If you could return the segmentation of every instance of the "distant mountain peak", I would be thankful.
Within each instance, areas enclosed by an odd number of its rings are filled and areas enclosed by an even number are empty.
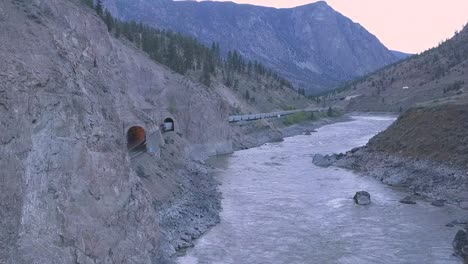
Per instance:
[[[237,4],[230,2],[216,2],[204,1],[200,3],[190,1],[151,0],[106,0],[106,4],[119,3],[114,13],[123,20],[137,20],[156,27],[169,29],[191,35],[209,45],[213,42],[219,43],[223,51],[236,50],[249,59],[260,61],[294,83],[296,87],[302,87],[310,94],[319,93],[333,88],[342,82],[366,74],[398,60],[377,38],[362,27],[336,11],[324,1],[315,2],[307,5],[290,8],[278,9],[267,7]]]
[[[335,12],[335,11],[327,2],[323,1],[318,1],[320,2],[315,2],[295,7],[289,8],[287,9],[305,9],[327,11],[331,11]]]
[[[313,6],[325,8],[334,9],[325,1],[319,1],[315,2],[308,4],[309,6]],[[307,6],[306,4],[305,6]]]

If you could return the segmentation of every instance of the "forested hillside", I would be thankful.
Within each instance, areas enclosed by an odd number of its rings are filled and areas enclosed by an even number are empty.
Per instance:
[[[158,29],[134,21],[128,22],[121,21],[113,17],[111,13],[103,7],[102,2],[98,1],[95,6],[91,0],[83,0],[89,7],[94,8],[99,16],[103,19],[111,33],[118,38],[122,37],[132,42],[138,48],[144,51],[155,61],[165,65],[175,71],[202,83],[208,87],[216,87],[221,84],[228,88],[240,98],[239,108],[234,110],[235,112],[250,111],[250,107],[240,107],[243,105],[259,107],[263,110],[268,111],[275,109],[287,109],[305,107],[310,103],[304,96],[305,92],[304,88],[294,88],[291,82],[282,77],[277,73],[257,61],[247,60],[236,51],[229,51],[226,57],[221,56],[221,49],[219,43],[213,43],[208,47],[192,37],[169,30]]]
[[[217,1],[193,1],[147,0],[132,1],[124,0],[102,0],[113,15],[125,21],[137,21],[153,27],[172,30],[193,36],[209,46],[213,42],[220,43],[222,52],[225,56],[229,50],[235,49],[246,58],[259,61],[278,72],[311,95],[332,89],[341,82],[361,76],[398,60],[396,56],[390,51],[373,35],[360,25],[352,21],[335,10],[323,1],[293,8],[274,8]]]

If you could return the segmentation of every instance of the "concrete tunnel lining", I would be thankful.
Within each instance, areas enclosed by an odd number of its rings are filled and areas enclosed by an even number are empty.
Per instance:
[[[169,117],[165,119],[163,125],[163,131],[166,132],[175,131],[175,127],[174,120],[171,118]]]

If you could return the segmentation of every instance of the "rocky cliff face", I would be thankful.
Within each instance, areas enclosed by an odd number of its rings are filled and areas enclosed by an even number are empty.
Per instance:
[[[229,128],[226,121],[230,105],[214,90],[193,82],[155,63],[129,44],[110,36],[100,18],[78,1],[56,0],[38,0],[32,1],[4,0],[0,4],[0,164],[0,263],[155,263],[169,242],[162,242],[159,221],[172,221],[159,216],[158,206],[195,189],[201,192],[202,187],[190,187],[196,175],[201,175],[203,183],[216,184],[206,180],[206,174],[194,165],[186,166],[188,161],[183,154],[199,146],[208,146],[206,151],[229,151]],[[161,158],[152,158],[152,170],[142,171],[128,155],[125,130],[132,125],[142,126],[149,132],[160,133],[158,127],[165,117],[172,117],[176,123],[176,132],[162,136]],[[211,207],[200,206],[199,211],[215,214],[216,196],[211,194],[199,197],[212,203]],[[207,221],[203,222],[203,213],[197,213],[200,225],[206,229]]]
[[[246,57],[264,62],[300,87],[304,87],[308,93],[318,93],[333,88],[342,81],[366,74],[397,60],[393,53],[383,46],[376,37],[357,24],[335,11],[324,2],[317,3],[290,9],[278,9],[246,5],[238,5],[233,3],[176,1],[156,1],[142,0],[136,1],[114,0],[105,0],[105,5],[120,19],[141,21],[159,28],[166,28],[190,34],[207,43],[218,42],[224,50],[236,49]]]

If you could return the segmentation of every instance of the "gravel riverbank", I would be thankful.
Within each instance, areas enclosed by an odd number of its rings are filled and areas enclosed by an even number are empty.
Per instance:
[[[158,207],[160,218],[160,226],[162,235],[159,259],[159,263],[173,263],[173,258],[178,252],[182,252],[186,249],[193,246],[193,241],[199,237],[220,221],[219,214],[221,210],[221,194],[217,189],[218,183],[204,165],[192,163],[188,171],[188,175],[182,178],[179,189],[182,194]]]
[[[448,200],[468,209],[468,105],[448,105],[446,106],[438,106],[414,108],[405,113],[391,126],[371,139],[365,147],[352,150],[346,153],[329,157],[324,161],[339,166],[359,170],[378,179],[389,185],[407,187],[415,192],[436,198]]]

